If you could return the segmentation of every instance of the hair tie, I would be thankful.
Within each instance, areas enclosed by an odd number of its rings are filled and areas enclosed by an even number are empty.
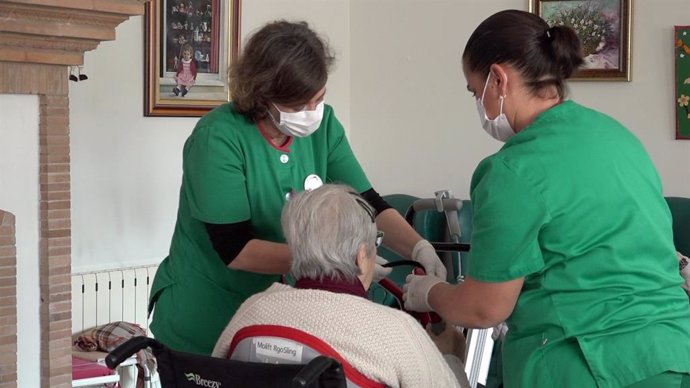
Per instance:
[[[552,26],[545,31],[545,35],[548,42],[551,42],[552,40],[552,36],[551,32],[553,28]]]

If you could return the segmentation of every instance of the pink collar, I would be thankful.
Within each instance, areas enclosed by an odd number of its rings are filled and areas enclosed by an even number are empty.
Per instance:
[[[290,152],[289,146],[293,143],[294,138],[291,136],[287,136],[285,143],[280,146],[275,145],[271,140],[271,138],[260,120],[256,125],[260,133],[265,139],[268,142],[270,146],[280,151],[288,153]]]

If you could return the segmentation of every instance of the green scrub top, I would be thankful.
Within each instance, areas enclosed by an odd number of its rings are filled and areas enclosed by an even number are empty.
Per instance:
[[[252,295],[264,290],[280,279],[280,275],[266,275],[227,268],[211,244],[204,223],[227,224],[249,220],[257,238],[269,241],[284,242],[280,221],[281,212],[290,192],[304,190],[305,180],[314,173],[323,181],[347,184],[361,193],[372,187],[352,152],[342,126],[336,118],[330,105],[325,107],[321,126],[314,134],[303,138],[290,138],[282,148],[272,145],[256,125],[235,110],[232,104],[226,104],[213,110],[200,120],[184,145],[183,156],[183,174],[177,219],[169,254],[159,267],[152,286],[149,311],[156,305],[151,329],[157,339],[175,350],[206,354],[211,354],[217,338],[242,302]]]
[[[526,387],[622,387],[667,371],[690,372],[690,307],[683,291],[673,244],[670,212],[662,193],[660,179],[649,157],[638,139],[614,119],[571,101],[566,101],[543,113],[529,126],[510,139],[501,150],[480,163],[472,178],[473,229],[468,274],[479,281],[502,282],[524,277],[524,285],[514,310],[507,321],[509,329],[503,348],[505,388]]]

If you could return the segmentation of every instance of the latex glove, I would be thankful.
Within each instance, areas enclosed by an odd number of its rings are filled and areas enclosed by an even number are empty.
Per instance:
[[[413,248],[411,257],[413,261],[418,262],[424,266],[427,275],[434,276],[444,281],[446,281],[447,271],[444,265],[441,261],[432,245],[427,240],[421,239]]]
[[[433,310],[428,303],[428,294],[430,289],[434,286],[440,283],[444,283],[446,282],[436,277],[427,275],[423,276],[415,275],[410,275],[406,276],[406,281],[403,287],[403,296],[404,306],[406,310],[421,312],[428,312]]]
[[[680,272],[685,282],[682,286],[685,290],[690,291],[690,259],[679,252],[677,252],[679,263]]]
[[[503,341],[506,335],[508,330],[508,326],[505,322],[501,322],[496,326],[494,327],[492,332],[491,337],[494,341],[500,340]]]
[[[382,257],[376,255],[376,262],[374,271],[373,282],[376,283],[385,278],[392,272],[393,268],[385,268],[381,266],[389,262]]]

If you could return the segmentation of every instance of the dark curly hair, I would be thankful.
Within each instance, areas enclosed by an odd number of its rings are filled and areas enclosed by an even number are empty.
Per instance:
[[[325,86],[329,71],[335,59],[328,46],[305,22],[290,22],[281,20],[269,23],[257,31],[247,42],[241,56],[231,65],[229,73],[231,98],[237,111],[245,115],[254,122],[267,117],[268,108],[271,102],[287,105],[296,105],[306,102]]]
[[[525,79],[525,83],[531,90],[533,94],[541,94],[546,88],[555,87],[560,97],[564,98],[566,94],[565,80],[571,76],[584,61],[580,40],[574,30],[566,26],[557,26],[551,27],[540,17],[532,13],[516,10],[506,10],[494,14],[482,22],[471,35],[466,45],[463,55],[463,61],[470,71],[487,75],[492,63],[506,63],[516,67]]]

